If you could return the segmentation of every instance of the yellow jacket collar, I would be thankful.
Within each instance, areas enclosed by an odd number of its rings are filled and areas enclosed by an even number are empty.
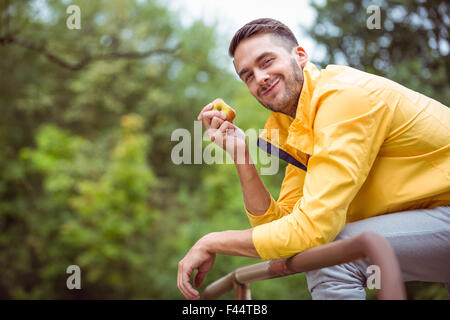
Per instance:
[[[289,116],[278,112],[272,112],[267,120],[263,131],[260,136],[259,146],[270,153],[272,146],[280,149],[280,158],[299,167],[303,167],[295,162],[297,161],[306,166],[307,162],[307,155],[311,155],[313,151],[313,126],[316,110],[315,106],[310,105],[316,81],[320,74],[320,72],[313,63],[308,62],[303,69],[303,74],[304,78],[302,90],[299,100],[295,119]],[[269,143],[270,147],[264,146],[265,142]],[[277,131],[278,136],[274,135]]]
[[[287,141],[287,144],[307,154],[311,155],[313,152],[313,127],[316,111],[316,104],[312,105],[311,102],[317,78],[319,77],[320,72],[313,63],[308,62],[303,69],[304,80],[302,90],[297,107],[296,116],[289,129],[289,133]]]

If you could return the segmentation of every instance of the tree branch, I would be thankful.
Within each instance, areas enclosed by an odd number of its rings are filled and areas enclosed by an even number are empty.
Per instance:
[[[97,60],[128,59],[139,59],[148,57],[152,55],[161,54],[174,54],[180,47],[176,47],[171,49],[167,48],[156,49],[140,52],[112,52],[94,55],[88,54],[77,62],[70,62],[49,51],[45,45],[41,45],[29,42],[28,41],[19,39],[13,36],[0,36],[0,45],[16,44],[30,50],[35,51],[45,56],[50,61],[64,68],[76,71],[81,69],[90,63]]]

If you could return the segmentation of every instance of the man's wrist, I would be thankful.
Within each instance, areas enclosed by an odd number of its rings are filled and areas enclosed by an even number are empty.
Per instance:
[[[195,246],[198,250],[212,254],[222,254],[243,256],[250,257],[260,257],[253,244],[252,235],[253,229],[248,229],[246,230],[230,230],[210,233],[204,236],[197,242]]]
[[[245,145],[241,145],[236,148],[234,153],[232,156],[233,160],[237,166],[238,165],[253,164],[253,162],[251,158],[250,153],[246,144]]]
[[[218,232],[213,232],[208,234],[207,234],[198,240],[196,244],[195,245],[198,249],[211,253],[217,253],[212,249],[214,248],[213,243],[214,245],[215,236],[217,233]]]

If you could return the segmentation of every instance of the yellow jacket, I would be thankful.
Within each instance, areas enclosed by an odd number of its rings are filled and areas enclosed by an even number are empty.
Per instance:
[[[418,208],[429,208],[442,205],[450,205],[450,109],[438,102],[389,80],[348,67],[332,65],[319,71],[312,63],[307,63],[303,71],[304,81],[295,118],[274,112],[270,115],[258,142],[260,147],[270,152],[279,150],[279,157],[289,162],[277,202],[272,197],[269,209],[261,217],[246,212],[253,228],[253,242],[260,256],[266,260],[290,256],[310,248],[331,242],[347,223],[378,215]]]

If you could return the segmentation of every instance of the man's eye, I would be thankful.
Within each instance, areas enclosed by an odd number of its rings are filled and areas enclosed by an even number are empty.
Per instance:
[[[253,76],[252,72],[251,74],[247,75],[245,81],[248,82],[251,78]]]
[[[273,58],[269,58],[269,59],[264,60],[263,65],[266,66],[273,60]]]

